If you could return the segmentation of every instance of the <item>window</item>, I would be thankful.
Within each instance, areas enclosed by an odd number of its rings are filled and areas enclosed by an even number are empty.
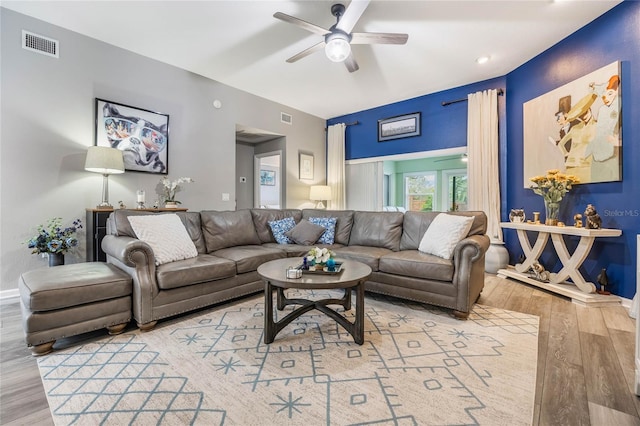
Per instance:
[[[467,173],[466,169],[460,170],[445,170],[442,177],[443,183],[442,194],[443,192],[443,211],[464,211],[468,210]]]
[[[438,209],[434,203],[436,199],[436,190],[437,180],[435,172],[422,172],[418,173],[405,174],[404,178],[405,182],[405,206],[408,211],[434,211]]]

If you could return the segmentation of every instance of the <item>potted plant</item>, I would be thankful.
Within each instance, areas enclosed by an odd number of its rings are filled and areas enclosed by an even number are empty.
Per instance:
[[[71,226],[62,229],[62,219],[58,217],[49,219],[45,224],[38,225],[36,235],[31,238],[27,241],[28,248],[32,249],[32,254],[47,253],[49,260],[49,266],[64,265],[64,254],[78,245],[78,241],[74,234],[83,227],[80,219],[74,220]]]
[[[181,202],[175,199],[177,192],[181,191],[181,185],[184,183],[191,183],[195,181],[189,177],[182,177],[178,179],[173,181],[169,180],[169,178],[165,176],[166,177],[161,178],[162,194],[163,201],[165,205],[165,208],[177,208],[177,204],[181,204]]]
[[[573,185],[580,182],[579,178],[575,176],[562,173],[557,169],[547,170],[546,175],[533,177],[529,179],[537,186],[529,186],[535,193],[543,197],[545,208],[545,225],[557,225],[561,201],[566,194],[571,190]]]

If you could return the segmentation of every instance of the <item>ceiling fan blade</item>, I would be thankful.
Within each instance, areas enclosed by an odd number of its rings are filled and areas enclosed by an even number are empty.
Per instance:
[[[295,62],[319,50],[320,50],[324,49],[325,43],[323,40],[315,45],[311,46],[311,47],[306,49],[295,55],[286,60],[286,62],[291,63]]]
[[[338,24],[337,23],[336,28],[348,34],[352,31],[355,25],[368,6],[371,0],[352,0],[342,17],[340,17]]]
[[[353,33],[352,35],[351,44],[396,44],[400,45],[406,43],[408,39],[408,34],[394,33]]]
[[[273,16],[275,18],[282,20],[282,21],[296,25],[306,30],[316,34],[323,35],[330,33],[330,31],[316,25],[286,14],[280,12],[276,12]]]
[[[345,65],[350,73],[352,73],[358,70],[360,68],[359,67],[353,55],[353,53],[350,53],[350,54],[344,62]]]

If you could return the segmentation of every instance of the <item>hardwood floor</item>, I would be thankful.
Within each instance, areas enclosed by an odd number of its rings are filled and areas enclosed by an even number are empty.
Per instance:
[[[623,307],[587,308],[579,306],[562,297],[513,281],[487,274],[485,288],[478,303],[540,316],[537,378],[533,425],[640,425],[640,398],[634,395],[635,363],[634,359],[635,339],[635,322]],[[18,299],[0,302],[0,425],[53,425],[35,360],[23,341],[21,318]],[[82,339],[93,338],[85,335]]]

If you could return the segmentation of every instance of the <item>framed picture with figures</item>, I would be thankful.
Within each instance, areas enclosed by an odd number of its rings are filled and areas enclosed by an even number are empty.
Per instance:
[[[123,152],[125,171],[134,171],[158,174],[168,174],[169,123],[169,115],[102,99],[96,98],[95,103],[95,145],[117,148]]]

